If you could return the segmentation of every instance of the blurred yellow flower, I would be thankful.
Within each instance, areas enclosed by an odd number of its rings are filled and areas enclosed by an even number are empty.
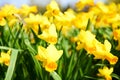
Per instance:
[[[1,6],[0,15],[0,25],[2,25],[2,26],[6,24],[5,17],[7,21],[9,26],[11,26],[9,27],[13,26],[13,24],[15,24],[18,20],[14,15],[14,14],[18,14],[19,8],[18,10],[15,6],[11,5],[6,5],[2,7]]]
[[[102,13],[108,13],[109,11],[109,9],[107,5],[106,6],[103,2],[99,2],[95,5],[101,10]]]
[[[54,24],[51,24],[48,29],[43,30],[42,33],[43,34],[38,35],[39,38],[44,40],[49,43],[54,44],[58,43],[57,42],[57,35],[56,28]]]
[[[41,30],[48,29],[50,25],[50,23],[47,17],[45,16],[41,16],[43,15],[37,14],[35,15],[31,13],[30,15],[29,13],[29,17],[25,18],[24,20],[26,24],[25,23],[27,29],[28,27],[28,29],[31,28],[36,34],[37,36],[39,32],[38,31],[40,26]]]
[[[88,53],[89,54],[93,54],[95,56],[94,59],[100,59],[105,60],[105,59],[109,61],[111,65],[112,64],[116,64],[117,60],[118,62],[118,57],[113,55],[114,54],[110,53],[111,45],[106,39],[104,43],[105,44],[100,43],[96,38],[95,40],[95,35],[94,35],[89,31],[85,31],[81,30],[79,35],[78,36],[80,42],[78,44],[77,49],[79,49],[80,48],[81,50],[81,47],[85,49]]]
[[[57,50],[55,46],[51,44],[46,48],[42,47],[43,46],[38,46],[38,55],[37,53],[36,58],[42,62],[43,62],[43,67],[44,67],[46,71],[51,72],[57,69],[57,65],[56,61],[58,61],[61,56],[62,56],[63,52],[62,50]]]
[[[59,6],[58,5],[56,1],[55,0],[51,0],[51,2],[47,5],[46,9],[48,10],[43,14],[49,17],[58,15],[60,12]]]
[[[72,9],[69,9],[63,13],[61,13],[58,15],[56,15],[53,21],[56,26],[56,28],[59,32],[60,29],[64,35],[67,36],[67,34],[71,29],[72,27],[73,29],[73,22],[75,18],[76,18],[75,13]]]
[[[80,1],[76,3],[76,6],[78,10],[82,10],[85,6],[91,5],[90,6],[94,5],[94,0],[78,0]]]
[[[104,44],[99,43],[101,42],[96,42],[95,45],[95,51],[93,53],[94,57],[95,55],[94,59],[100,59],[104,60],[105,59],[109,61],[111,65],[112,64],[116,64],[117,60],[118,62],[118,57],[113,55],[114,54],[110,53],[111,48],[111,44],[106,40],[105,39]]]
[[[0,12],[0,25],[3,26],[6,24],[6,20],[4,19],[5,15],[1,10]]]
[[[7,51],[7,53],[3,52],[1,52],[0,61],[0,63],[3,63],[8,66],[10,62],[10,56],[11,50]]]
[[[4,18],[0,18],[0,26],[4,26],[6,24],[6,20]]]
[[[6,5],[8,4],[4,5],[5,6],[1,7],[0,14],[2,12],[6,18],[8,16],[13,16],[13,14],[17,14],[19,11],[16,7],[12,5]]]
[[[23,5],[22,6],[19,10],[19,14],[23,14],[21,15],[24,16],[24,17],[29,15],[31,13],[35,13],[39,10],[37,10],[37,6],[33,6]]]
[[[116,29],[114,30],[113,31],[113,35],[115,40],[119,40],[120,38],[120,29]]]
[[[120,29],[117,29],[113,30],[113,33],[114,39],[118,41],[118,44],[116,48],[118,50],[120,50]]]
[[[99,73],[97,75],[105,78],[105,80],[112,80],[111,74],[113,71],[113,67],[110,68],[110,69],[106,66],[105,65],[102,69],[98,69]]]
[[[40,21],[41,17],[41,15],[37,14],[36,15],[32,13],[28,15],[30,16],[24,19],[24,21],[28,24],[32,25],[33,23],[33,25],[36,24],[36,25],[40,24],[41,19]]]
[[[92,14],[91,13],[81,12],[79,13],[77,13],[75,19],[73,21],[73,26],[74,24],[76,28],[77,26],[77,28],[85,30],[88,23],[88,21],[89,19],[94,20],[92,18]]]
[[[94,52],[91,50],[94,50],[94,46],[96,45],[93,44],[95,39],[95,35],[94,35],[89,31],[87,31],[81,30],[79,36],[78,34],[79,41],[80,41],[83,46],[84,44],[84,48],[88,51],[88,53]]]

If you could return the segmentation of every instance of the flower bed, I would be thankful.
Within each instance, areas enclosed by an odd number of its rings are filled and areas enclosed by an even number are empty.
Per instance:
[[[91,80],[89,79],[95,80],[106,79],[104,80],[120,79],[120,72],[118,71],[120,66],[119,60],[120,54],[120,26],[119,28],[120,20],[120,4],[111,3],[109,4],[105,4],[101,2],[94,4],[93,0],[86,0],[80,1],[76,3],[76,10],[70,9],[69,7],[66,11],[61,11],[58,4],[53,0],[46,6],[46,11],[43,13],[39,12],[36,6],[32,6],[24,5],[20,8],[16,8],[15,6],[11,5],[5,5],[0,8],[0,56],[0,80],[29,80],[49,80],[53,79],[58,80]]]

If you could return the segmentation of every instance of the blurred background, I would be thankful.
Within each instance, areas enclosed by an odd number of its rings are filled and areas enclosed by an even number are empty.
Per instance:
[[[11,4],[19,8],[20,7],[24,4],[31,5],[29,6],[34,5],[36,5],[37,6],[39,11],[42,12],[43,12],[47,9],[45,8],[47,4],[49,4],[51,0],[43,0],[45,1],[41,0],[0,0],[0,6],[4,6],[6,4]],[[81,0],[56,0],[59,5],[60,9],[64,11],[65,10],[69,8],[71,8],[75,10],[75,3]],[[112,2],[120,3],[120,0],[94,0],[95,3],[100,2],[108,3],[114,1]]]
[[[43,8],[52,0],[43,0],[45,1],[41,0],[0,0],[0,6],[2,6],[6,4],[12,4],[16,6],[17,7],[19,7],[23,4],[33,5],[37,5],[39,7]],[[80,0],[56,0],[59,4],[61,8],[65,8],[70,7],[74,8],[75,3]],[[99,1],[106,2],[106,0],[94,0],[95,2],[95,3]],[[120,1],[118,0],[117,0],[115,1]]]

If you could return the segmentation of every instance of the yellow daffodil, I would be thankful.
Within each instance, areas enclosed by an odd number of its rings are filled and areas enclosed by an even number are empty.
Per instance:
[[[58,43],[57,42],[57,35],[56,28],[54,24],[51,24],[49,28],[42,31],[42,34],[38,35],[39,38],[44,40],[49,43],[54,44]]]
[[[116,48],[118,50],[120,50],[120,29],[117,29],[113,30],[113,33],[114,39],[118,41],[118,44]]]
[[[84,49],[85,47],[89,53],[90,52],[93,50],[94,50],[94,46],[93,43],[95,39],[95,35],[94,35],[90,33],[92,32],[88,31],[81,30],[79,35],[78,36],[79,39],[82,45],[84,45]]]
[[[36,58],[42,62],[43,62],[43,67],[44,67],[46,71],[51,72],[57,69],[57,65],[56,61],[58,61],[61,56],[62,56],[63,52],[62,50],[57,50],[55,46],[51,44],[46,48],[42,47],[43,46],[38,46],[38,55],[36,55]]]
[[[114,30],[113,31],[113,35],[115,40],[119,40],[120,38],[120,29],[116,29]]]
[[[13,14],[17,14],[19,10],[14,6],[12,5],[6,5],[0,8],[2,9],[0,10],[4,15],[5,17],[9,16],[13,16]]]
[[[63,26],[70,26],[70,28],[73,24],[73,20],[76,18],[75,13],[72,9],[68,9],[68,10],[63,13],[65,14],[61,14],[56,16],[55,17],[54,21],[57,26],[60,26],[58,25]]]
[[[73,22],[75,18],[76,18],[75,13],[72,9],[69,9],[63,13],[60,14],[55,16],[54,21],[54,22],[56,26],[56,28],[58,31],[61,30],[64,36],[65,35],[66,37],[67,34],[73,26]]]
[[[10,62],[10,55],[11,51],[10,49],[7,53],[3,52],[1,52],[0,61],[0,63],[3,63],[8,66]]]
[[[48,10],[43,14],[49,17],[58,15],[60,12],[59,6],[58,5],[56,1],[55,0],[51,0],[50,4],[48,4],[46,8]]]
[[[111,65],[112,64],[116,64],[117,60],[118,62],[118,57],[113,55],[114,54],[110,53],[111,45],[106,39],[104,42],[104,44],[99,43],[101,42],[96,42],[95,44],[96,48],[95,46],[95,51],[93,53],[94,57],[95,55],[94,59],[100,59],[104,60],[105,59],[109,61]]]
[[[35,24],[37,25],[40,24],[41,19],[41,15],[37,14],[37,15],[31,13],[30,15],[29,13],[29,17],[24,19],[24,21],[28,24],[32,25],[32,24],[36,25]]]
[[[0,25],[3,26],[6,24],[6,20],[4,19],[5,15],[1,10],[0,12]]]
[[[118,62],[118,57],[113,55],[114,54],[110,53],[111,45],[106,39],[104,43],[105,44],[100,43],[99,41],[95,39],[95,35],[94,35],[89,31],[85,31],[81,30],[80,34],[78,36],[80,43],[78,43],[77,49],[81,48],[81,45],[83,49],[84,48],[88,53],[89,54],[93,54],[95,56],[94,59],[100,59],[105,60],[105,59],[109,61],[111,65],[112,64],[116,64],[117,60]]]
[[[94,0],[78,0],[80,1],[76,3],[76,6],[78,10],[82,10],[85,6],[91,5],[90,6],[94,5]]]
[[[29,15],[31,13],[36,13],[37,11],[37,6],[33,6],[23,5],[22,6],[19,10],[19,14],[23,14],[21,15],[24,16],[24,17]]]
[[[105,79],[106,80],[112,80],[111,74],[113,71],[113,67],[110,68],[110,69],[106,66],[105,65],[102,69],[98,69],[99,73],[97,75],[101,77],[104,77]]]
[[[41,22],[40,23],[41,19],[41,15],[37,14],[38,15],[35,15],[31,13],[30,15],[29,13],[29,17],[24,19],[25,23],[26,23],[25,26],[25,30],[29,30],[31,28],[37,35],[38,33],[39,26]]]
[[[25,18],[24,20],[26,24],[26,27],[29,28],[31,28],[38,36],[38,32],[40,26],[41,30],[48,29],[50,25],[50,23],[47,17],[45,16],[44,16],[37,14],[35,15],[31,13],[28,18]]]
[[[76,27],[80,29],[81,29],[85,30],[88,23],[88,21],[90,18],[91,17],[89,13],[83,12],[76,14],[76,16],[74,20],[73,19],[73,23],[75,26]]]
[[[95,5],[102,11],[100,12],[107,13],[109,12],[109,10],[108,6],[101,2],[99,2]]]
[[[4,26],[6,24],[6,20],[3,18],[1,18],[0,21],[0,26]]]
[[[117,13],[117,12],[119,8],[118,9],[118,5],[115,4],[117,3],[111,2],[108,6],[110,12],[113,13]]]
[[[19,11],[15,6],[11,5],[6,5],[2,7],[1,6],[0,15],[1,20],[0,18],[0,20],[1,24],[0,22],[1,25],[5,25],[6,23],[5,19],[4,19],[5,17],[7,21],[9,26],[10,26],[10,27],[14,25],[12,24],[15,24],[18,20],[14,15],[14,14],[18,14],[18,10]]]

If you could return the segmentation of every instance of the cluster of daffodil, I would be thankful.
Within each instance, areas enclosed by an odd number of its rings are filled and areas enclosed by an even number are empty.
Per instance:
[[[120,31],[119,27],[120,23],[120,4],[111,3],[109,4],[105,4],[101,2],[96,3],[95,4],[93,0],[80,0],[80,1],[76,3],[76,10],[70,9],[65,10],[67,11],[61,11],[59,7],[59,6],[55,0],[51,0],[50,5],[49,3],[46,7],[46,11],[44,13],[40,13],[37,8],[36,6],[32,6],[24,5],[22,7],[18,8],[12,5],[6,5],[0,8],[0,27],[4,28],[6,25],[10,27],[6,28],[5,27],[6,33],[2,32],[0,32],[0,37],[1,37],[0,41],[0,45],[9,47],[16,48],[23,50],[29,49],[28,51],[32,52],[34,53],[32,57],[40,61],[39,65],[40,64],[42,63],[42,67],[44,67],[46,71],[50,72],[51,73],[58,69],[58,71],[59,75],[62,71],[63,70],[59,68],[64,68],[69,64],[62,62],[70,60],[70,63],[68,67],[68,71],[63,71],[64,74],[67,73],[66,77],[70,77],[64,79],[82,79],[86,77],[87,79],[87,76],[83,76],[81,69],[78,65],[79,61],[83,62],[78,59],[81,58],[82,61],[82,59],[86,56],[83,57],[77,57],[78,54],[87,55],[85,54],[86,52],[89,59],[89,55],[92,55],[91,58],[96,61],[97,59],[99,64],[102,60],[102,62],[98,69],[98,74],[96,73],[99,76],[103,77],[107,80],[112,80],[111,73],[112,75],[115,64],[118,62],[118,56],[112,52],[111,53],[111,49],[115,50],[119,52],[120,50]],[[5,51],[1,51],[0,62],[8,66],[9,66],[10,62],[11,51],[9,48],[9,51],[5,53]],[[11,35],[13,37],[15,42],[11,45],[10,44],[4,45],[4,40],[2,43],[2,35],[7,35],[7,31],[8,28],[11,31],[8,34],[15,33]],[[28,34],[27,35],[29,36],[23,38],[26,39],[27,37],[31,45],[35,46],[31,48],[31,46],[27,48],[23,47],[19,47],[27,44],[29,45],[29,43],[25,41],[26,42],[21,42],[24,45],[20,45],[20,42],[19,43],[15,37],[14,39],[15,36],[20,39],[22,41],[23,37],[20,36]],[[79,68],[75,70],[81,71],[79,72],[81,73],[75,73],[75,75],[73,78],[69,76],[75,68]],[[100,33],[101,29],[110,29],[110,31],[109,31],[104,34],[104,30]],[[77,74],[81,74],[81,78],[76,78]],[[113,43],[110,43],[114,40],[117,44],[117,45]],[[76,61],[75,63],[73,62],[74,66],[72,66],[72,61]],[[15,28],[13,27],[17,25],[17,26],[19,25],[20,26]],[[12,40],[12,38],[10,37],[6,37],[11,39],[8,42]],[[85,71],[88,70],[89,64]],[[73,30],[72,34],[70,34],[71,30]],[[97,63],[92,63],[90,64],[94,65]],[[103,41],[101,41],[100,42],[101,36]],[[37,48],[37,51],[33,51]],[[16,23],[22,23],[20,24],[16,25],[18,24]],[[64,42],[64,41],[68,41],[69,42]],[[7,41],[6,39],[5,44]],[[81,54],[80,53],[82,51],[83,51]],[[17,34],[15,32],[16,30]]]

